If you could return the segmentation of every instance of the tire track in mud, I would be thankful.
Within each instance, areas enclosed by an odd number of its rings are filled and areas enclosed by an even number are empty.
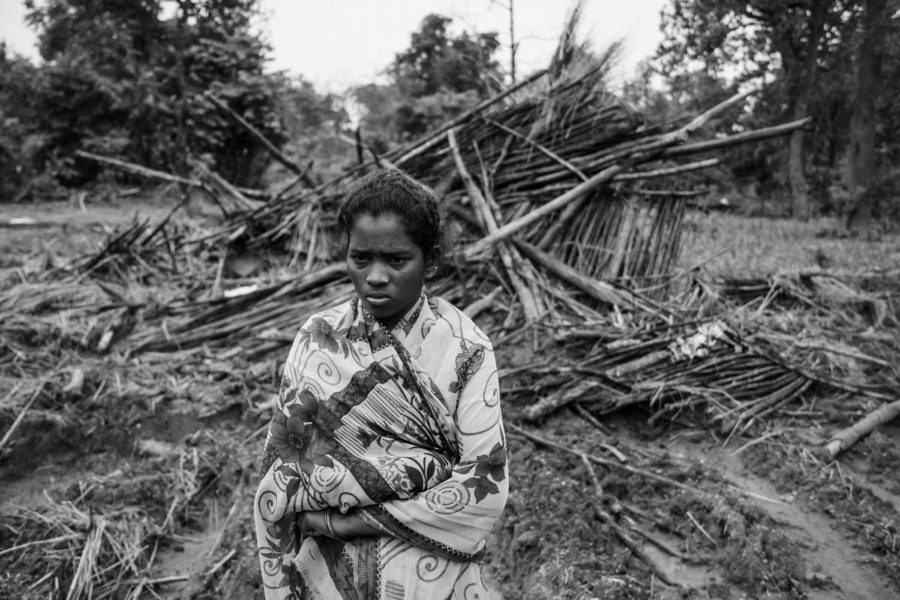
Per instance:
[[[897,600],[899,594],[870,564],[871,556],[855,547],[855,540],[844,535],[833,526],[831,519],[812,509],[807,510],[794,500],[780,500],[778,492],[773,484],[754,475],[745,468],[739,457],[734,457],[729,450],[718,449],[710,452],[707,461],[708,465],[718,465],[717,469],[725,480],[749,494],[745,494],[747,500],[770,515],[772,519],[785,527],[783,533],[807,549],[804,559],[807,563],[809,573],[822,576],[823,587],[810,589],[808,599],[813,600]]]

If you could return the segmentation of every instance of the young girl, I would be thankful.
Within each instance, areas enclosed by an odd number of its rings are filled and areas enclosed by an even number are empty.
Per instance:
[[[437,202],[425,188],[397,171],[380,171],[364,179],[346,198],[338,213],[338,228],[346,244],[346,263],[358,298],[312,316],[299,331],[287,359],[276,411],[269,428],[261,480],[253,509],[266,599],[387,600],[489,598],[480,567],[485,538],[502,512],[508,493],[506,441],[501,418],[497,370],[490,341],[460,310],[440,298],[428,298],[423,291],[426,274],[435,271],[442,256],[442,232]]]

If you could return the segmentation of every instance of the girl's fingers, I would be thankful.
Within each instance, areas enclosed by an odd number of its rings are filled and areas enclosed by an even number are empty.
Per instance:
[[[301,532],[305,534],[317,533],[313,525],[311,517],[309,512],[305,512],[301,514],[298,520],[298,527]]]

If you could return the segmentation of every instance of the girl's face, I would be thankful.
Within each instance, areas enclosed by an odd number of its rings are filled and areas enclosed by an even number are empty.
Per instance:
[[[390,329],[410,310],[420,297],[424,284],[426,269],[431,261],[426,259],[423,251],[409,236],[400,218],[395,213],[383,213],[377,216],[364,213],[357,217],[349,233],[347,260],[348,272],[359,298],[374,317]]]

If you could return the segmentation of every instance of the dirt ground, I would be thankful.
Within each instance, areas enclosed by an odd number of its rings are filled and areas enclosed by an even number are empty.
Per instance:
[[[616,463],[590,471],[575,454],[548,449],[510,429],[511,494],[508,506],[490,541],[487,563],[500,598],[624,599],[765,598],[895,600],[900,592],[900,422],[884,426],[833,462],[823,457],[820,444],[832,433],[856,420],[873,406],[839,395],[816,398],[773,415],[764,426],[725,440],[696,413],[650,424],[645,407],[625,409],[594,422],[567,408],[538,423],[526,423],[520,413],[536,399],[512,376],[503,381],[505,421],[524,430]],[[101,519],[110,542],[98,551],[117,553],[120,563],[140,556],[134,575],[79,597],[148,598],[260,597],[250,534],[250,504],[277,365],[223,364],[199,355],[197,365],[170,364],[161,356],[83,359],[84,393],[60,406],[44,407],[23,422],[0,455],[0,597],[62,598],[72,593],[74,551],[85,553]],[[143,195],[78,206],[78,202],[0,207],[0,223],[16,217],[33,217],[39,224],[28,227],[0,227],[0,297],[30,273],[95,248],[113,228],[130,223],[140,202],[139,218],[159,219],[178,201],[164,197]],[[691,226],[706,257],[721,252],[709,239],[726,246],[734,217],[698,216]],[[897,236],[876,243],[859,241],[857,251],[881,264],[899,255]],[[512,369],[534,359],[517,344],[497,347],[501,369]],[[671,583],[667,584],[616,535],[622,528]],[[821,255],[807,250],[784,259],[820,268]],[[135,538],[115,547],[113,532],[127,531]],[[623,469],[619,464],[665,477],[665,482]],[[810,226],[802,248],[815,248],[815,228]],[[4,432],[15,415],[0,404]],[[4,403],[24,391],[0,389]],[[767,251],[792,253],[789,234],[784,245]],[[825,256],[846,256],[838,247],[827,246]],[[193,218],[202,219],[209,207],[194,207]],[[48,385],[65,386],[63,373]]]

